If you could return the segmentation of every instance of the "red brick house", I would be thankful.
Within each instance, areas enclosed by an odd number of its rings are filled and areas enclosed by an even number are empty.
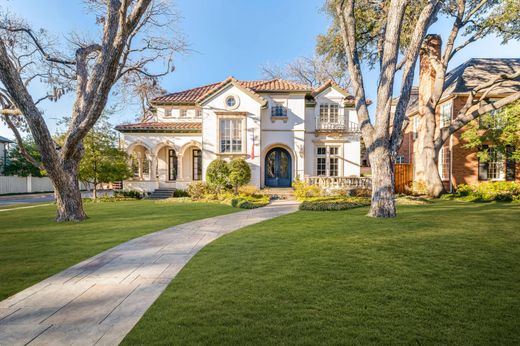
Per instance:
[[[494,154],[492,142],[487,148],[490,152],[491,161],[485,162],[479,162],[476,149],[467,149],[462,147],[464,143],[461,136],[465,129],[462,128],[447,140],[439,155],[438,166],[441,177],[447,191],[452,191],[460,184],[477,184],[483,181],[520,181],[520,163],[512,160],[507,160],[498,153]],[[436,110],[437,126],[443,127],[451,121],[452,117],[457,115],[466,102],[469,93],[477,86],[492,79],[499,74],[510,74],[520,69],[520,59],[471,59],[448,73],[445,84],[445,91]],[[419,92],[420,88],[414,88],[407,113],[409,124],[405,130],[402,144],[396,158],[396,163],[413,163],[413,153],[416,136]],[[488,94],[489,99],[503,98],[512,93],[520,91],[520,85],[508,81]]]

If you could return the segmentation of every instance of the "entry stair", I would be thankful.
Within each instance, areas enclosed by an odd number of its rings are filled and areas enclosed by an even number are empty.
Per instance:
[[[154,200],[165,199],[172,197],[176,189],[174,188],[158,188],[160,189],[156,189],[146,198]]]
[[[290,200],[294,200],[296,199],[293,188],[275,188],[269,187],[268,189],[267,187],[263,189],[262,188],[261,192],[266,195],[268,195],[271,199]]]

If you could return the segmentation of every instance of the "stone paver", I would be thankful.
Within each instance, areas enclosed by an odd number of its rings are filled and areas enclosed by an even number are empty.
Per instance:
[[[146,311],[189,260],[204,246],[223,235],[252,224],[296,211],[297,203],[293,201],[276,201],[265,207],[191,222],[173,227],[126,242],[82,262],[0,302],[0,345],[117,345],[139,320]]]

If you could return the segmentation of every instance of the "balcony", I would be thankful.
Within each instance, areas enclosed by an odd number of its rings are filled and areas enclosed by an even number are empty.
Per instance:
[[[287,113],[287,108],[283,106],[279,105],[273,105],[271,108],[271,121],[273,122],[277,120],[282,120],[286,123],[288,118]]]
[[[342,117],[341,117],[335,121],[323,120],[317,117],[316,126],[316,132],[334,132],[355,133],[360,133],[359,124],[350,121],[346,123]]]

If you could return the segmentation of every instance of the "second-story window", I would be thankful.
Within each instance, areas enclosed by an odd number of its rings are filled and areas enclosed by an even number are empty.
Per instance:
[[[164,117],[171,117],[172,115],[172,109],[168,108],[164,108]]]
[[[320,104],[320,122],[325,123],[338,123],[339,121],[339,104],[335,103],[323,103],[325,104]]]
[[[186,118],[187,116],[187,109],[181,109],[180,112],[180,117],[182,118]]]
[[[196,112],[196,116],[197,118],[201,118],[202,116],[202,111],[201,109],[197,109]]]
[[[450,123],[452,118],[452,103],[450,102],[440,106],[440,127],[443,128],[449,126]]]
[[[228,119],[224,118],[219,120],[220,148],[220,153],[241,153],[243,150],[243,123],[242,119]]]
[[[271,116],[274,117],[286,117],[287,115],[287,109],[280,103],[276,103],[272,105],[271,112]]]

